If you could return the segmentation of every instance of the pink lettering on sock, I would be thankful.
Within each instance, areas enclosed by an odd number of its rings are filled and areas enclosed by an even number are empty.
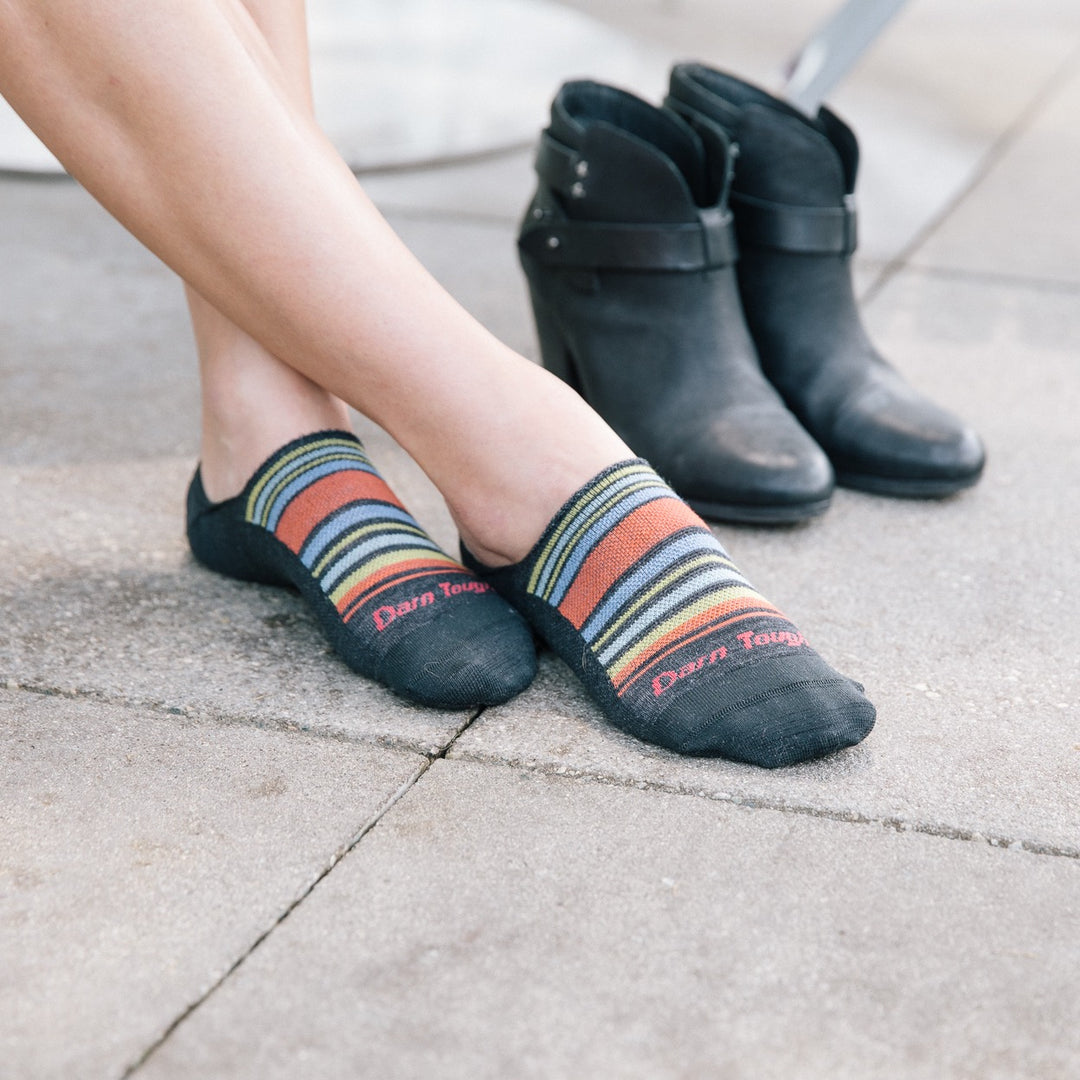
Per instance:
[[[439,582],[438,584],[444,595],[448,597],[470,592],[478,594],[483,594],[493,589],[490,584],[477,580],[473,580],[462,583]]]
[[[728,654],[728,646],[720,645],[707,654],[703,654],[682,664],[677,670],[662,671],[652,679],[651,684],[654,696],[659,697],[680,681],[698,675],[703,669],[727,658]],[[772,645],[782,645],[792,649],[808,644],[800,632],[780,631],[758,632],[746,631],[736,635],[737,640],[741,642],[745,651]]]
[[[659,697],[666,690],[677,681],[678,677],[674,671],[665,671],[653,678],[652,684],[654,696]]]

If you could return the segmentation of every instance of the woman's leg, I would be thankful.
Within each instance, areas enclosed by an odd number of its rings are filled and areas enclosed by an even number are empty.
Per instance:
[[[574,392],[494,339],[435,283],[392,233],[313,121],[240,0],[167,0],[148,6],[133,0],[0,0],[0,90],[89,191],[218,310],[315,384],[356,407],[387,429],[410,452],[444,495],[469,547],[491,565],[513,562],[527,552],[555,510],[578,485],[629,451]]]
[[[148,6],[129,0],[0,0],[0,90],[92,193],[220,312],[315,384],[359,408],[395,435],[443,492],[470,548],[487,566],[487,575],[581,676],[612,722],[648,740],[695,753],[718,753],[765,765],[788,764],[858,742],[872,727],[874,711],[856,687],[826,666],[789,622],[741,577],[708,530],[647,466],[625,462],[629,451],[573,391],[499,344],[440,289],[396,239],[295,97],[271,50],[239,0],[167,0]],[[295,463],[289,459],[270,490],[288,492]],[[400,608],[403,619],[429,608],[419,596]]]
[[[357,672],[376,678],[411,700],[452,709],[503,701],[523,689],[535,672],[535,652],[528,629],[514,611],[432,542],[385,485],[356,441],[338,430],[349,425],[344,403],[254,340],[207,299],[188,288],[200,358],[204,408],[203,459],[188,496],[188,537],[199,561],[233,577],[295,585],[302,592],[341,657]],[[191,20],[177,18],[172,30],[197,52],[216,35],[244,43],[231,64],[256,68],[255,83],[292,108],[292,116],[279,109],[278,116],[312,122],[303,5],[297,0],[246,0],[214,10],[208,5]],[[138,85],[155,35],[118,17],[117,8],[106,15],[118,53],[104,58],[102,74],[109,86]],[[83,7],[62,4],[43,22],[31,30],[30,43],[45,41],[62,55],[60,85],[69,61],[70,31],[81,26]],[[89,139],[110,138],[109,125],[87,117]],[[154,94],[134,111],[144,120],[162,108]],[[80,86],[78,108],[97,109],[93,90]],[[130,182],[130,176],[110,168],[105,189]],[[169,168],[151,154],[134,167]],[[47,94],[57,88],[50,77],[35,88]],[[184,123],[213,127],[212,121],[188,116]],[[203,180],[213,173],[215,161],[203,161]],[[124,134],[145,142],[147,128]],[[208,74],[217,80],[211,44]],[[169,67],[168,55],[148,62]],[[258,185],[260,178],[248,175],[240,182]],[[230,498],[250,484],[244,499]]]
[[[348,411],[344,403],[269,352],[188,286],[186,290],[199,357],[202,397],[201,479],[208,497],[216,501],[238,494],[252,474],[273,452],[299,436],[316,431],[349,427]],[[297,105],[310,113],[312,108],[304,0],[244,0],[244,4],[265,40]]]

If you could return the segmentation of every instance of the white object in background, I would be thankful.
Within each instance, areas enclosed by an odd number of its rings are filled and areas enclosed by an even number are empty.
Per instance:
[[[309,0],[308,11],[316,111],[322,126],[355,171],[425,164],[494,152],[531,143],[546,120],[546,108],[562,80],[583,76],[616,83],[656,97],[663,91],[666,65],[659,53],[591,17],[547,0]],[[0,98],[0,170],[36,173],[63,173],[58,162]]]
[[[4,100],[0,97],[0,171],[10,171],[37,174],[62,174],[64,170],[47,148],[42,144]]]

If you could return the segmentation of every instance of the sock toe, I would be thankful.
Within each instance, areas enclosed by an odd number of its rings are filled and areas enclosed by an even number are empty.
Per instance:
[[[672,703],[659,718],[652,740],[682,753],[699,756],[719,756],[768,768],[777,768],[821,757],[860,743],[873,728],[877,711],[851,680],[836,676],[791,681],[793,673],[782,670],[770,673],[754,672],[755,692],[745,700],[711,712],[702,712],[701,703],[692,700]]]
[[[526,689],[536,675],[536,654],[531,632],[522,619],[509,609],[503,618],[456,619],[451,645],[446,644],[446,629],[440,627],[436,647],[432,647],[429,628],[422,628],[394,643],[383,656],[379,671],[380,680],[394,687],[397,693],[419,704],[450,709],[502,704]],[[473,626],[459,625],[472,620]],[[502,603],[491,596],[492,603]]]

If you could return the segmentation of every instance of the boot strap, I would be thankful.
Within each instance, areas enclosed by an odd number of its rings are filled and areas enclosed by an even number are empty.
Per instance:
[[[843,207],[806,207],[775,203],[732,191],[731,199],[739,241],[744,245],[805,254],[832,254],[849,255],[855,251],[857,240],[857,218],[853,198],[846,195]]]
[[[732,265],[737,259],[737,250],[730,212],[712,208],[699,210],[699,222],[667,224],[630,224],[574,221],[549,217],[524,230],[519,241],[521,250],[547,265],[592,269],[676,271],[706,270]]]
[[[584,191],[583,182],[588,175],[589,167],[587,160],[581,154],[560,142],[544,131],[541,135],[534,162],[535,171],[542,181],[565,198],[580,198]]]

